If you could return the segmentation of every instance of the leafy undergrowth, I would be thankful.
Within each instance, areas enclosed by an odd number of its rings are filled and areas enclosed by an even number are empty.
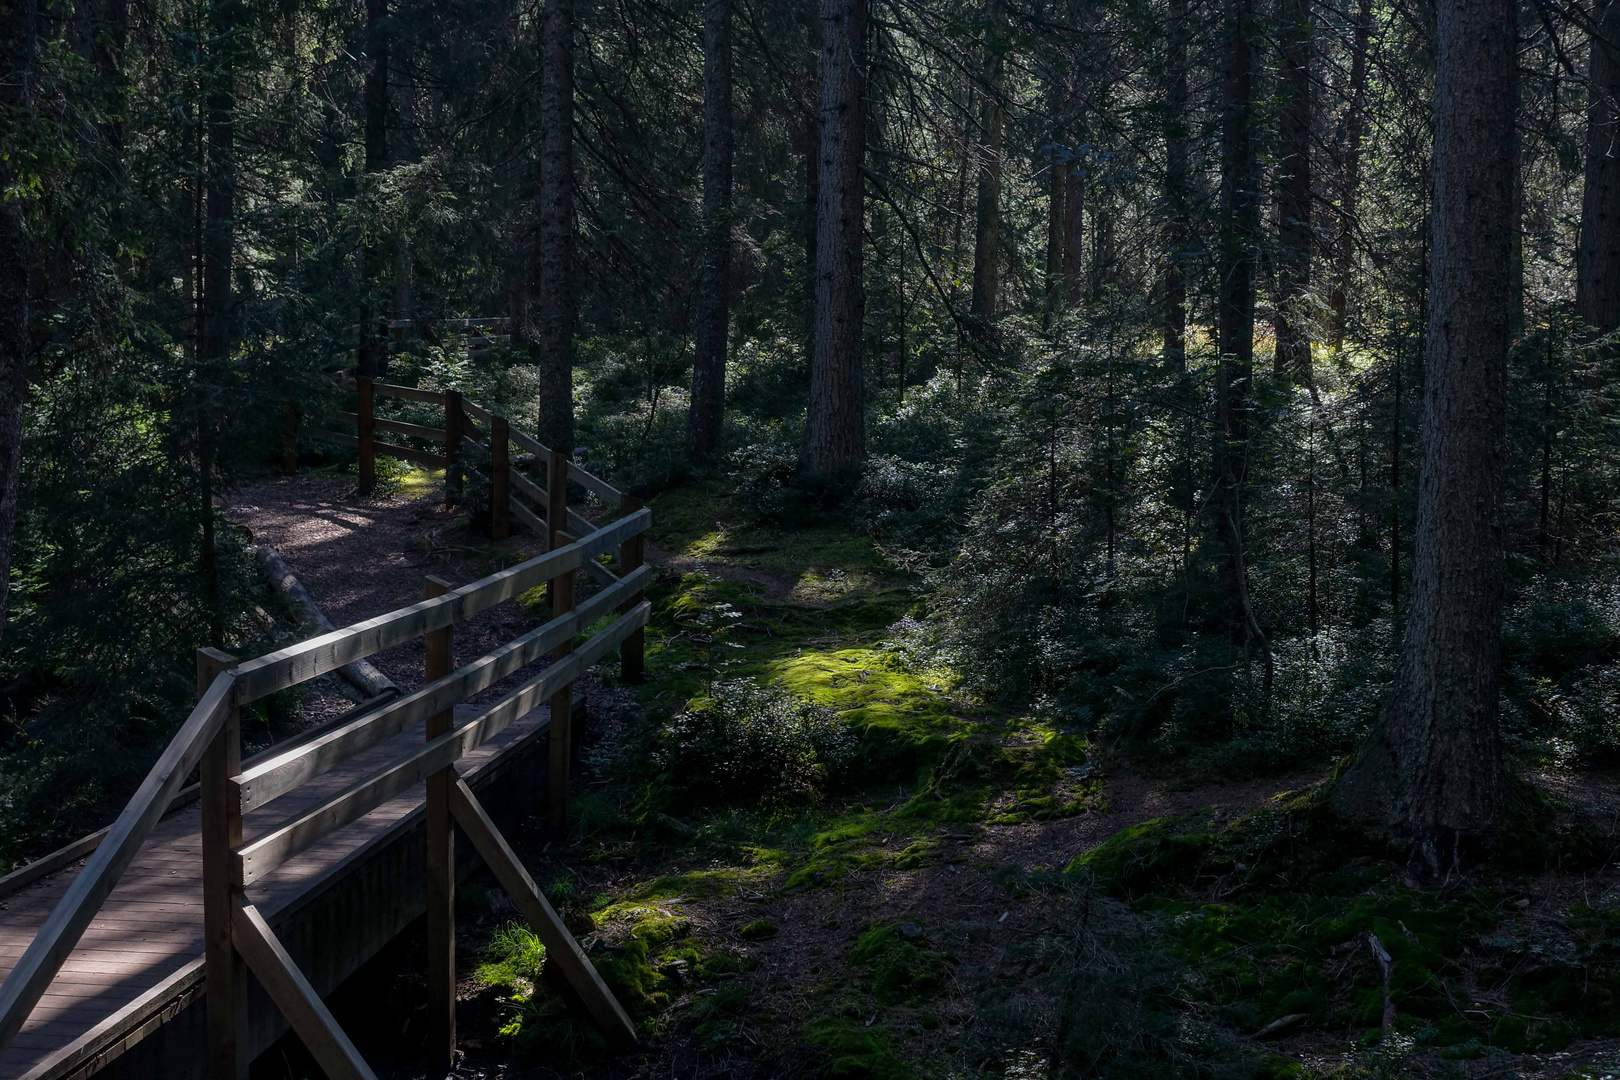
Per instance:
[[[753,1069],[811,1073],[838,1080],[1070,1076],[1248,1078],[1402,1076],[1412,1063],[1456,1069],[1620,1033],[1620,963],[1609,942],[1620,929],[1620,893],[1581,895],[1532,882],[1605,862],[1562,809],[1525,790],[1506,850],[1534,855],[1444,893],[1410,887],[1389,853],[1338,827],[1311,793],[1283,798],[1234,818],[1207,811],[1128,827],[1086,853],[1053,839],[1044,869],[1001,856],[996,846],[1108,807],[1091,749],[1079,734],[984,705],[911,646],[919,599],[913,583],[863,537],[833,524],[795,531],[750,524],[713,492],[684,488],[653,501],[659,544],[676,553],[650,590],[646,683],[594,756],[593,776],[571,801],[571,835],[562,857],[591,888],[554,881],[554,901],[645,1036],[641,1068],[652,1073],[749,1058]],[[487,1006],[501,1060],[589,1073],[607,1052],[517,930],[492,936],[470,988]]]

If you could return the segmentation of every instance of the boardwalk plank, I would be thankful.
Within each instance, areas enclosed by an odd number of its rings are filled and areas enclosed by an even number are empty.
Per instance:
[[[61,1049],[200,954],[202,925],[199,813],[192,805],[162,819],[16,1038],[0,1055],[0,1080],[16,1080],[36,1063]],[[250,898],[271,916],[304,894],[356,852],[410,816],[422,802],[424,786],[418,785],[274,870],[249,891]],[[422,727],[418,723],[247,816],[243,826],[247,838],[265,835],[327,799],[369,771],[423,745]],[[13,967],[83,863],[45,877],[6,899],[7,908],[0,910],[0,978]],[[544,723],[544,707],[528,714],[460,762],[457,770],[466,776]]]

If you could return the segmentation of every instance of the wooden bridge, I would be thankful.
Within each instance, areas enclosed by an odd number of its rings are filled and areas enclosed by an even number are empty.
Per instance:
[[[354,434],[306,432],[359,447],[362,492],[372,487],[377,453],[445,466],[448,498],[479,474],[491,493],[491,528],[500,538],[514,518],[547,538],[546,553],[459,588],[429,577],[424,601],[244,662],[210,649],[198,652],[199,701],[113,826],[0,879],[0,1080],[57,1080],[94,1075],[235,1078],[290,1025],[331,1077],[367,1078],[373,1075],[321,999],[425,911],[428,925],[428,1071],[442,1076],[453,1063],[455,1036],[454,898],[456,881],[486,864],[547,947],[547,957],[611,1040],[634,1041],[632,1024],[501,835],[538,808],[542,788],[550,827],[565,828],[568,773],[575,734],[573,683],[616,649],[627,681],[640,681],[647,569],[641,547],[651,514],[640,503],[457,394],[359,380],[355,386]],[[426,642],[425,683],[411,695],[376,698],[244,763],[240,758],[239,713],[243,706],[419,636]],[[549,589],[552,617],[540,626],[458,668],[452,659],[455,624],[544,583]],[[443,405],[442,429],[377,416],[376,400],[389,397]],[[490,707],[472,708],[468,699],[550,656],[551,661]],[[570,482],[590,492],[614,518],[599,527],[567,506]],[[511,444],[546,466],[544,486],[509,463]],[[379,428],[434,447],[377,443]],[[575,603],[575,577],[583,571],[598,586]],[[453,822],[471,845],[458,850]]]

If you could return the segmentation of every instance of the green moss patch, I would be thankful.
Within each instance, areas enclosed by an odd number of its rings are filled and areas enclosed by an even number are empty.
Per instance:
[[[910,922],[897,925],[874,925],[860,937],[849,955],[851,964],[867,969],[866,987],[880,1005],[923,1004],[943,990],[948,981],[954,957],[937,951],[928,944],[920,927]]]
[[[1227,823],[1203,813],[1153,821],[1123,831],[1070,865],[1070,875],[1092,874],[1098,887],[1164,919],[1163,949],[1196,973],[1199,995],[1231,1028],[1251,1034],[1284,1017],[1301,1015],[1290,1030],[1360,1028],[1378,1034],[1387,989],[1376,952],[1385,951],[1392,961],[1387,986],[1400,1032],[1421,1044],[1466,1054],[1468,1046],[1517,1053],[1559,1050],[1574,1038],[1620,1036],[1620,951],[1611,944],[1620,928],[1620,905],[1595,911],[1581,904],[1527,918],[1528,899],[1513,899],[1513,878],[1482,871],[1471,889],[1442,893],[1412,888],[1384,849],[1335,822],[1317,793],[1287,797]]]
[[[825,1054],[820,1073],[829,1080],[910,1080],[916,1073],[912,1065],[897,1053],[892,1039],[885,1029],[866,1026],[857,1021],[842,1017],[827,1017],[812,1022],[805,1031],[805,1041]]]

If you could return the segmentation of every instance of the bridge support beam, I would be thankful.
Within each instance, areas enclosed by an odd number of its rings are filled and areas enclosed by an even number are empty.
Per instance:
[[[449,803],[449,790],[457,775],[453,765],[427,776],[425,798],[427,938],[428,942],[427,984],[428,996],[427,1037],[428,1076],[446,1076],[454,1067],[456,1035],[456,976],[454,899],[456,883],[453,827]],[[426,653],[424,680],[428,684],[446,676],[454,669],[452,627],[424,634]],[[453,708],[430,717],[425,723],[425,738],[430,742],[449,730],[453,721]],[[425,579],[424,599],[445,595],[453,586],[441,578],[430,576]]]
[[[451,808],[457,822],[546,949],[546,963],[555,965],[611,1043],[622,1049],[636,1044],[637,1038],[634,1025],[568,929],[481,806],[468,784],[458,778],[450,790]]]

